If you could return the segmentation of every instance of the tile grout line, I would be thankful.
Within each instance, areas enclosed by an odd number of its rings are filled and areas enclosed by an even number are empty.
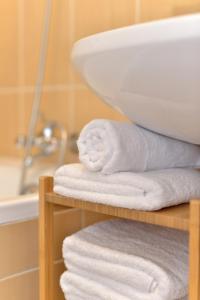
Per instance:
[[[7,276],[0,279],[0,283],[4,282],[11,279],[21,276],[34,272],[38,271],[39,269],[40,268],[36,267],[34,268],[33,268],[23,271]]]
[[[135,0],[135,23],[140,23],[141,21],[141,0]]]
[[[24,86],[25,78],[25,63],[24,59],[25,55],[24,50],[25,52],[25,42],[24,44],[25,39],[25,35],[24,31],[25,27],[25,4],[24,0],[18,0],[18,84],[19,90],[23,84]],[[20,133],[24,131],[25,126],[24,122],[25,118],[25,95],[23,91],[22,93],[21,93],[17,95],[18,103],[18,132]]]
[[[19,272],[16,273],[5,277],[0,279],[0,283],[4,282],[8,280],[13,279],[17,277],[19,277],[30,273],[39,271],[39,267],[34,267],[36,268],[30,268],[30,269]],[[54,265],[55,265],[59,264],[63,262],[63,259],[59,259],[59,260],[54,261]]]
[[[75,80],[75,75],[74,77],[73,71],[70,66],[69,75],[69,81],[73,86],[73,87],[70,91],[68,99],[68,129],[70,133],[73,133],[75,130],[75,94],[76,88],[73,84]],[[69,42],[70,48],[74,42],[75,38],[75,5],[74,0],[68,0],[68,34]]]
[[[71,91],[75,89],[78,90],[85,90],[88,88],[83,84],[60,84],[61,85],[57,84],[53,85],[44,85],[43,90],[43,92],[62,92]],[[33,93],[35,88],[34,86],[12,86],[8,87],[0,87],[0,94],[5,94],[10,95],[8,94],[27,93]]]

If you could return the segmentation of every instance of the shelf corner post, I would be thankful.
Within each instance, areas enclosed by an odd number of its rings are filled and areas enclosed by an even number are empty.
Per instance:
[[[53,248],[54,232],[53,234],[54,228],[54,205],[46,201],[46,193],[53,192],[53,177],[40,177],[39,190],[39,300],[53,300],[54,296],[54,283],[53,279],[54,269],[54,261]]]
[[[192,300],[200,300],[200,200],[192,200],[190,203],[190,215],[189,246],[189,299]]]

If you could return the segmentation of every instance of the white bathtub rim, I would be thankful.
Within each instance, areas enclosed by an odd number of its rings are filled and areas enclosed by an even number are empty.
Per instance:
[[[4,225],[13,223],[25,221],[39,217],[38,216],[38,202],[39,204],[38,197],[39,199],[38,194],[28,194],[28,195],[11,198],[3,199],[0,200],[0,225]]]

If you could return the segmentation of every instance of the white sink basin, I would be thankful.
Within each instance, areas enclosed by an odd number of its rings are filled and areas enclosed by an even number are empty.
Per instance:
[[[190,142],[200,144],[200,14],[174,18],[122,28],[98,34],[92,36],[81,40],[76,43],[73,49],[72,56],[73,62],[88,84],[102,99],[122,112],[131,120],[142,126],[163,134]]]

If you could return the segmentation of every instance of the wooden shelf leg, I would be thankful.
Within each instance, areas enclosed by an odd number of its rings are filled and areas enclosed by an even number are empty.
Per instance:
[[[39,292],[40,300],[53,300],[54,296],[54,283],[53,279],[54,271],[54,265],[53,244],[53,234],[54,228],[53,224],[54,214],[54,204],[48,203],[45,199],[45,193],[52,192],[53,188],[53,177],[40,177],[39,203],[39,246]]]
[[[190,257],[189,261],[190,265],[189,278],[189,299],[192,300],[200,300],[200,200],[192,200],[190,206],[190,232],[189,253]]]

